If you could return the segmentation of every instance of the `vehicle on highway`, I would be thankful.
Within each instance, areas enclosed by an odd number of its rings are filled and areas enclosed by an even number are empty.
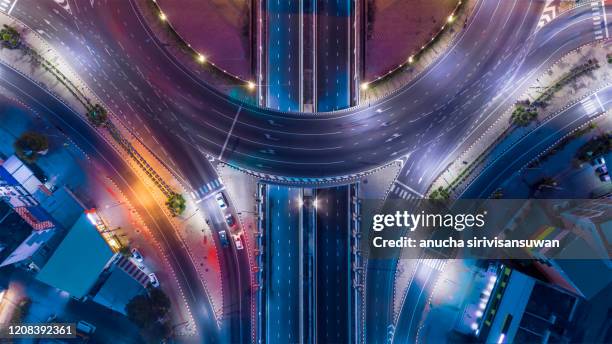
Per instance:
[[[235,239],[235,243],[237,250],[242,250],[244,248],[241,237],[239,236],[235,236],[234,241]]]
[[[228,226],[231,228],[236,224],[235,219],[233,215],[232,214],[228,214],[225,216],[225,220]]]
[[[160,285],[156,275],[154,274],[156,273],[151,273],[148,275],[149,279],[149,280],[152,286],[157,288]]]
[[[604,158],[600,156],[600,157],[595,158],[593,161],[593,165],[596,167],[598,167],[606,164],[606,162]]]
[[[90,335],[94,333],[97,327],[92,324],[82,320],[76,324],[76,329],[77,333],[80,333],[86,335]]]
[[[225,230],[222,230],[218,232],[219,236],[219,240],[220,240],[222,246],[224,247],[228,247],[229,245],[228,239],[227,238],[227,234]]]
[[[142,262],[144,258],[143,257],[141,253],[135,248],[134,247],[131,251],[132,258],[133,258],[138,262]]]
[[[226,199],[223,193],[222,194],[221,192],[216,194],[215,198],[220,208],[223,209],[227,208],[227,204]]]

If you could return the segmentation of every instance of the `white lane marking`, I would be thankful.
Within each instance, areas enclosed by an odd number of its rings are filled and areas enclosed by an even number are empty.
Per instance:
[[[394,182],[401,186],[412,192],[416,195],[422,198],[424,198],[424,195],[418,192],[412,188],[407,185],[403,183],[398,180],[397,180]]]
[[[19,0],[15,0],[12,4],[10,8],[7,13],[9,15],[10,15],[18,1]]]
[[[606,13],[605,0],[601,0],[601,4],[603,15],[603,20],[605,28],[606,36],[607,38],[611,37],[609,35],[609,31],[607,22]]]
[[[230,138],[234,127],[238,118],[240,112],[242,108],[243,107],[239,107],[236,113],[229,131],[221,151],[218,157],[218,158],[220,161],[222,157]]]
[[[594,95],[602,111],[602,112],[606,112],[606,108],[603,105],[597,93],[594,94]]]
[[[590,114],[594,112],[597,108],[596,104],[594,103],[592,98],[590,97],[581,101],[583,107],[587,113],[588,114]]]
[[[605,10],[605,4],[603,0],[600,2],[591,2],[592,10],[592,17],[594,29],[595,39],[599,40],[604,38],[604,30],[605,32],[605,37],[609,37],[609,34],[607,26],[607,20]],[[601,13],[600,10],[600,5],[601,7]]]
[[[4,12],[8,10],[7,9],[11,4],[10,0],[2,0],[2,2],[0,4],[0,11]]]
[[[551,3],[555,0],[547,0],[541,16],[538,22],[537,28],[539,29],[556,18],[557,14],[557,13],[556,9],[557,5]]]

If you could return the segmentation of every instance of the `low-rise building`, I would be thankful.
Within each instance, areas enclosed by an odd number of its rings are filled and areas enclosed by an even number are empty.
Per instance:
[[[149,277],[127,258],[121,255],[117,255],[113,263],[108,269],[107,273],[101,278],[99,288],[93,297],[93,301],[122,314],[126,314],[126,306],[132,298],[144,292],[149,282]]]
[[[489,343],[531,343],[570,342],[570,323],[571,323],[580,300],[578,296],[568,292],[554,285],[542,282],[515,270],[502,266],[499,271],[489,291],[490,296],[480,310],[479,315],[473,326],[474,333],[480,342]]]
[[[48,260],[36,275],[37,279],[49,285],[67,292],[76,299],[82,299],[86,297],[102,272],[109,264],[114,253],[95,226],[88,218],[87,214],[83,214],[72,227]]]

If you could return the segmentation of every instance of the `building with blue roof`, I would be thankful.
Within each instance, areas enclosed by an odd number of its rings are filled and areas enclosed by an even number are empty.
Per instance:
[[[42,282],[69,293],[73,298],[80,299],[86,297],[102,272],[108,265],[114,253],[95,226],[91,223],[86,214],[82,214],[59,245],[53,254],[35,277]]]

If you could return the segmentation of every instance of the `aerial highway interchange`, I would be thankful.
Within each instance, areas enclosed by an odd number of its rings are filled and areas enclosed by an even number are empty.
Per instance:
[[[56,1],[14,0],[10,15],[38,33],[67,60],[78,76],[190,190],[215,229],[226,225],[211,195],[222,189],[218,174],[210,160],[218,160],[268,181],[269,225],[270,237],[284,241],[270,246],[281,276],[271,282],[271,302],[291,300],[300,308],[295,287],[284,282],[300,279],[292,253],[285,241],[297,246],[300,216],[294,203],[307,188],[319,187],[320,200],[348,199],[348,185],[385,166],[398,162],[402,165],[389,198],[413,200],[424,198],[435,179],[488,129],[551,65],[576,48],[597,41],[609,42],[612,1],[597,1],[600,26],[594,26],[594,7],[587,2],[559,15],[544,26],[537,26],[546,2],[538,0],[476,0],[472,14],[448,47],[422,73],[400,89],[372,102],[356,103],[350,37],[350,22],[335,17],[348,17],[353,1],[318,1],[324,11],[331,11],[316,22],[327,43],[317,46],[312,59],[319,69],[306,75],[314,81],[304,83],[300,70],[300,1],[268,1],[269,27],[265,104],[255,105],[231,98],[200,79],[198,74],[175,58],[148,27],[135,1],[68,1],[69,10],[58,5]],[[163,246],[195,320],[198,336],[193,342],[252,342],[253,338],[251,272],[247,250],[238,250],[233,243],[219,255],[224,285],[224,318],[218,325],[204,287],[178,236],[163,229],[171,227],[160,206],[137,201],[136,208]],[[398,316],[394,316],[393,305],[397,258],[366,264],[364,319],[359,330],[365,343],[387,343],[390,323],[397,327],[392,343],[414,343],[430,285],[440,271],[430,265],[418,263],[414,273],[416,282],[408,287]],[[47,117],[103,166],[126,194],[138,200],[137,186],[142,183],[125,162],[65,103],[6,64],[0,62],[0,86],[15,93],[27,105]],[[588,121],[590,113],[577,103],[541,126],[473,179],[461,198],[488,198],[502,179],[521,168],[566,133]],[[314,280],[330,293],[320,297],[331,301],[339,292],[324,279],[332,276],[346,285],[351,279],[337,271],[350,268],[350,249],[341,248],[342,257],[318,255],[316,271],[329,271]],[[348,220],[317,203],[317,230],[326,236],[320,237],[316,247],[329,251],[341,243],[328,227],[349,232]],[[284,323],[292,314],[276,313],[268,317],[267,337],[270,342],[295,342],[299,324]],[[612,87],[595,91],[602,105],[593,112],[606,112],[612,105]],[[315,342],[349,340],[334,331],[336,325],[329,325]],[[300,84],[311,88],[316,107],[305,113]],[[350,306],[344,300],[337,309],[321,311],[343,313]],[[336,208],[347,212],[346,203]],[[218,185],[199,192],[205,186]]]

